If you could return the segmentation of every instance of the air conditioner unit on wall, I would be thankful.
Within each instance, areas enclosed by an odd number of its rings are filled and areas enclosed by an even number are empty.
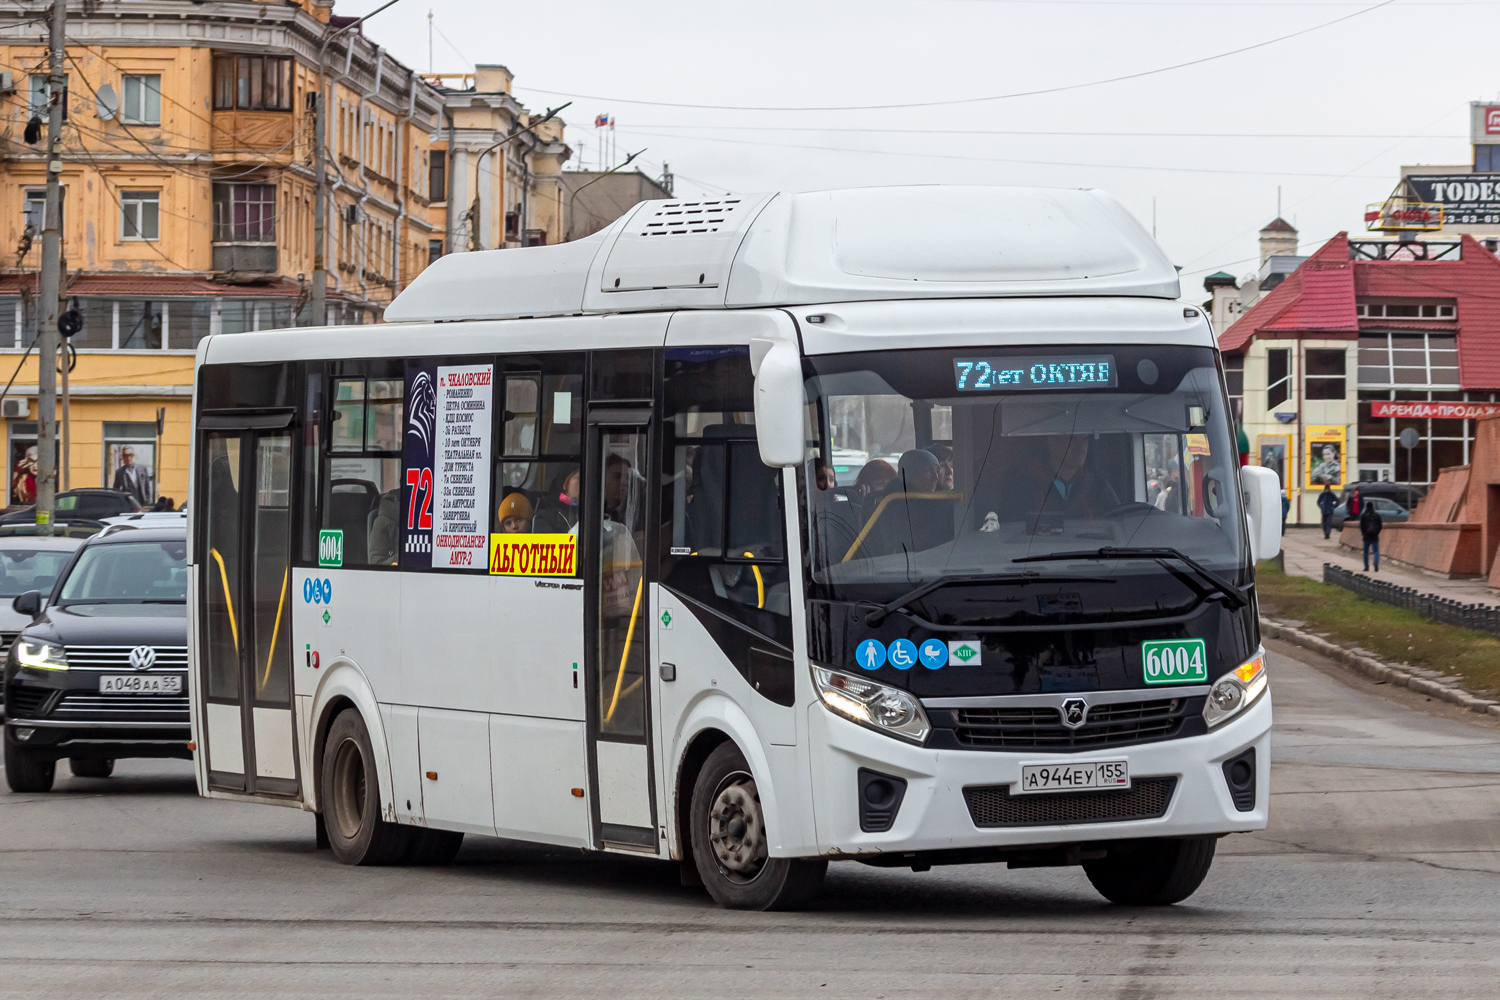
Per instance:
[[[27,418],[29,414],[29,402],[26,398],[7,397],[0,401],[0,417],[7,418]]]

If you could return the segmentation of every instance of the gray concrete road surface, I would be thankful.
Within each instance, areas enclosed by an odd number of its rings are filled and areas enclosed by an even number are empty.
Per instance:
[[[1102,903],[1077,869],[1009,871],[999,866],[936,869],[922,874],[843,864],[832,867],[826,894],[802,913],[756,914],[720,912],[701,893],[680,887],[673,867],[625,858],[578,856],[472,837],[453,866],[442,869],[350,869],[313,850],[312,817],[290,810],[198,800],[187,767],[176,762],[124,762],[113,780],[64,779],[46,796],[0,794],[0,997],[545,997],[1090,998],[1419,998],[1500,997],[1500,730],[1385,698],[1285,655],[1271,655],[1276,718],[1273,828],[1262,835],[1229,837],[1205,886],[1188,903],[1164,910],[1121,909]]]

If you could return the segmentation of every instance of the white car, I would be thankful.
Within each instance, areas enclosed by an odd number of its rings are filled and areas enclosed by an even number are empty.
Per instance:
[[[144,511],[103,518],[101,522],[107,526],[122,526],[134,528],[151,528],[186,527],[188,514],[186,508],[172,511]]]

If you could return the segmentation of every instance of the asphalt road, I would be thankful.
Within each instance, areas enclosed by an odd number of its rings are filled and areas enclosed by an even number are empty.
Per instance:
[[[680,887],[673,867],[630,859],[549,853],[472,837],[453,866],[442,869],[351,869],[313,850],[312,817],[290,810],[198,800],[185,764],[123,761],[115,779],[61,778],[50,796],[0,795],[0,997],[608,997],[902,997],[1215,998],[1488,998],[1500,995],[1500,731],[1391,700],[1277,653],[1270,661],[1277,714],[1272,829],[1227,839],[1205,886],[1186,903],[1166,910],[1121,909],[1101,902],[1078,869],[1008,870],[1000,866],[946,868],[920,873],[835,864],[824,896],[802,913],[750,914],[719,911],[699,892]]]

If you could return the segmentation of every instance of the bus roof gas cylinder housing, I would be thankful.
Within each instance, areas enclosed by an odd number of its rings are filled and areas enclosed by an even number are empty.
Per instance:
[[[929,186],[747,195],[640,203],[610,227],[584,240],[551,246],[452,254],[430,265],[386,310],[386,321],[449,321],[669,310],[743,308],[873,300],[1059,296],[1117,296],[1177,299],[1180,290],[1174,266],[1138,222],[1114,199],[1098,190]]]

